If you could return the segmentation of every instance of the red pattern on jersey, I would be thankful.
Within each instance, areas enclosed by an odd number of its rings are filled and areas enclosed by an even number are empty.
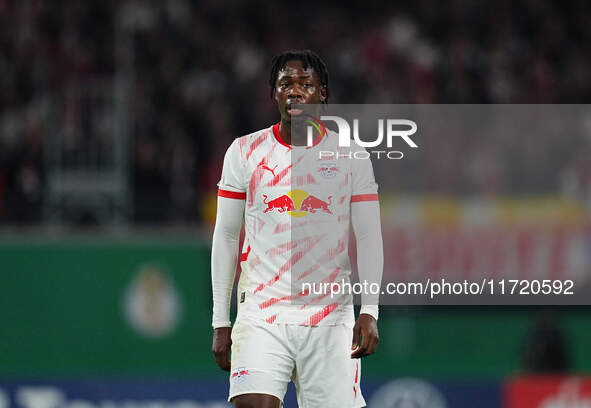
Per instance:
[[[273,233],[276,234],[288,231],[292,228],[292,223],[290,222],[283,223],[279,222],[278,224],[277,222],[275,229]]]
[[[341,189],[348,185],[349,181],[349,177],[350,173],[346,173],[345,175],[345,179],[339,184],[339,189]]]
[[[249,140],[248,136],[245,136],[238,138],[239,142],[239,145],[241,154],[243,153],[244,149],[247,144]]]
[[[334,282],[339,273],[341,269],[342,268],[338,267],[330,273],[328,277],[322,280],[319,284],[323,287],[325,283],[330,284]],[[322,294],[317,297],[312,299],[307,303],[301,306],[300,309],[301,310],[305,309],[308,305],[319,302],[331,293],[327,290],[326,293]]]
[[[261,144],[261,143],[265,141],[269,135],[270,131],[265,131],[254,140],[249,147],[249,149],[247,153],[246,154],[246,160],[248,160],[252,154]]]
[[[277,223],[276,228],[275,226],[274,234],[276,234],[284,232],[295,229],[299,227],[303,227],[308,225],[311,224],[318,225],[316,224],[327,223],[331,221],[325,220],[313,220],[315,221],[295,222]]]
[[[339,304],[336,303],[328,305],[318,312],[309,317],[306,321],[301,323],[300,325],[307,326],[316,326],[319,322],[325,318],[331,313],[338,308],[338,305]]]
[[[255,239],[259,232],[260,233],[262,229],[265,224],[265,221],[261,218],[257,216],[256,217],[254,223],[254,228],[252,232],[253,232],[253,239],[254,237]]]
[[[295,184],[297,187],[301,187],[307,185],[318,185],[318,183],[314,177],[313,178],[312,174],[308,173],[306,176],[302,175],[299,175],[295,177]]]
[[[300,280],[314,272],[320,268],[324,264],[333,260],[340,253],[344,252],[346,240],[348,240],[348,235],[345,235],[343,238],[339,239],[338,243],[336,248],[330,248],[327,253],[320,258],[317,263],[316,263],[306,271],[299,276],[298,276],[297,280]]]
[[[281,180],[285,178],[286,176],[290,171],[293,165],[293,164],[282,170],[272,178],[272,180],[268,182],[266,186],[269,187],[277,186]]]
[[[298,243],[296,242],[289,241],[289,242],[281,244],[267,250],[266,253],[268,256],[273,257],[284,253],[296,247],[297,247]]]
[[[242,262],[247,260],[248,258],[249,252],[250,254],[251,248],[249,244],[247,250],[247,251],[241,254],[240,261]]]
[[[250,258],[249,263],[250,268],[253,268],[261,264],[261,261],[259,256],[258,255],[253,258],[253,257]]]
[[[304,157],[303,155],[297,158],[294,162],[284,169],[279,172],[266,186],[269,187],[278,186],[291,186],[292,182],[291,181],[291,177],[285,177],[289,174],[293,167],[298,165]]]
[[[349,213],[344,215],[339,215],[337,218],[337,222],[342,222],[349,221],[350,217]]]
[[[260,161],[257,166],[254,170],[249,181],[249,187],[248,206],[250,207],[253,205],[256,192],[260,184],[264,174],[266,170],[265,167],[268,167],[269,161],[277,145],[278,144],[273,144],[272,148],[267,153]]]
[[[266,319],[266,322],[272,324],[276,319],[278,315],[279,314],[275,314]]]
[[[284,297],[278,298],[274,297],[267,300],[259,304],[259,309],[264,309],[269,307],[281,301],[289,301],[297,299],[301,297],[306,296],[309,294],[309,290],[306,289],[299,292],[298,294],[294,295],[282,296]]]
[[[254,201],[255,194],[262,179],[265,171],[263,167],[266,163],[265,157],[263,158],[254,170],[249,181],[249,190],[248,203],[249,207],[253,205]]]
[[[301,245],[302,250],[295,253],[290,257],[286,263],[282,265],[275,276],[265,283],[261,283],[254,291],[255,294],[263,289],[267,286],[271,286],[277,282],[284,273],[294,266],[297,262],[301,260],[305,254],[311,250],[320,240],[326,236],[326,234],[322,234],[318,236],[307,237],[293,243],[296,244],[291,248],[295,248]]]

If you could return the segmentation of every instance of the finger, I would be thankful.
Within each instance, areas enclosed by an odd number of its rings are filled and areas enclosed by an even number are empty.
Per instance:
[[[372,336],[371,340],[370,341],[370,345],[368,346],[367,355],[371,355],[371,354],[375,353],[378,344],[378,340],[377,336]]]
[[[353,336],[352,345],[351,349],[354,350],[358,347],[359,341],[360,331],[360,327],[357,325],[355,325],[353,329]]]
[[[230,367],[229,351],[227,349],[225,350],[218,350],[214,351],[214,356],[217,364],[222,370],[229,371]]]
[[[224,357],[223,358],[223,365],[222,369],[229,372],[231,368],[231,364],[230,359],[228,353],[225,353]]]
[[[361,348],[367,351],[370,345],[370,341],[371,337],[369,334],[367,329],[362,329],[361,338]]]
[[[367,343],[366,336],[362,334],[361,335],[361,343],[357,349],[351,354],[351,358],[359,358],[364,357],[367,351]]]
[[[372,336],[369,335],[367,330],[363,329],[361,331],[361,344],[358,350],[354,353],[357,356],[353,358],[360,358],[369,355],[368,352],[370,345],[370,341]]]
[[[217,353],[215,356],[216,362],[220,368],[221,369],[225,371],[230,371],[230,363],[229,358],[227,353]]]
[[[351,354],[351,358],[356,359],[356,358],[360,358],[365,356],[367,350],[361,346]]]

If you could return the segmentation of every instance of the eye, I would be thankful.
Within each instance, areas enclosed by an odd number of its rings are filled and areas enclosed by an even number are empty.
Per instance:
[[[314,87],[313,86],[313,84],[309,83],[305,83],[304,86],[306,88]]]

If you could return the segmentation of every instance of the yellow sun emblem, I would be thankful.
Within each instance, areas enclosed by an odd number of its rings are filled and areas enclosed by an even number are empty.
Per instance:
[[[294,217],[302,217],[307,215],[308,211],[300,211],[302,203],[310,194],[303,190],[296,189],[289,192],[286,194],[293,200],[294,208],[299,209],[294,211],[288,211],[288,214]]]

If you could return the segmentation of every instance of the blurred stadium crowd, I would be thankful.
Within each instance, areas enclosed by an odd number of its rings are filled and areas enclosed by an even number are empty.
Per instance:
[[[0,0],[0,221],[5,223],[42,222],[48,164],[47,148],[59,133],[66,152],[79,150],[105,121],[86,121],[89,109],[100,109],[100,105],[80,104],[69,97],[71,88],[84,88],[89,82],[102,84],[103,90],[124,89],[114,106],[126,118],[127,174],[133,199],[133,218],[136,222],[199,221],[203,216],[200,209],[204,196],[215,190],[225,150],[233,138],[275,123],[279,119],[267,85],[271,55],[286,49],[312,48],[326,60],[330,73],[332,103],[587,103],[591,96],[591,3],[582,0],[569,2],[522,0],[437,2],[420,0],[384,3],[372,2],[299,2],[292,4],[235,0],[93,1]],[[481,167],[472,169],[477,173],[496,168],[497,156],[473,143],[471,151],[441,151],[438,160],[462,171],[465,165],[456,156],[477,157]],[[591,179],[588,157],[576,152],[563,160],[572,187]],[[538,149],[526,149],[539,164],[554,144],[542,142]],[[486,186],[475,192],[511,193],[504,180]],[[433,184],[444,194],[447,184],[436,182],[440,173],[434,165]],[[100,139],[92,150],[101,152]],[[106,116],[107,123],[118,119]]]

